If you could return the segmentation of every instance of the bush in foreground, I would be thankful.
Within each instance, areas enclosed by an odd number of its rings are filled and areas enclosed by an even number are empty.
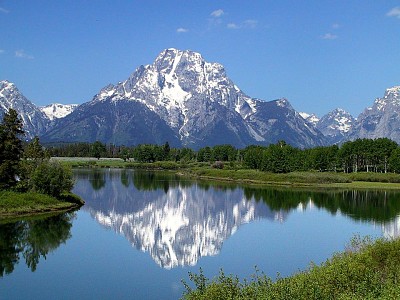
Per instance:
[[[43,162],[33,171],[30,177],[30,185],[33,191],[53,196],[57,198],[64,192],[69,192],[72,188],[74,183],[72,178],[72,174],[70,169],[56,162]]]
[[[313,265],[307,270],[287,278],[279,278],[274,282],[266,276],[258,272],[249,279],[241,283],[236,276],[231,275],[227,276],[221,271],[218,277],[212,280],[207,279],[203,274],[201,268],[199,274],[189,273],[189,277],[194,285],[193,289],[188,284],[184,282],[186,290],[182,299],[399,299],[400,295],[400,239],[392,240],[379,239],[374,242],[356,237],[343,253],[336,254],[320,266]]]

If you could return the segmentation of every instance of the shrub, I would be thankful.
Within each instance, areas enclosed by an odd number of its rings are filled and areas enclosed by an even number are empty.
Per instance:
[[[241,281],[234,275],[226,275],[221,271],[219,275],[211,280],[205,277],[201,269],[199,274],[189,273],[189,278],[192,282],[191,286],[183,281],[184,286],[186,290],[183,295],[182,299],[290,299],[399,299],[400,291],[399,279],[400,275],[400,239],[390,240],[379,239],[374,241],[368,238],[361,238],[356,236],[344,252],[336,254],[330,259],[320,265],[311,264],[308,270],[298,273],[286,278],[278,277],[275,281],[256,271],[250,280]]]
[[[73,185],[72,173],[70,169],[61,165],[56,162],[43,162],[32,172],[29,183],[33,191],[50,195],[59,198],[62,192],[68,192],[72,189]]]

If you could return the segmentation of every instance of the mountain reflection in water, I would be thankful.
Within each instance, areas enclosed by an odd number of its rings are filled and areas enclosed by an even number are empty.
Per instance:
[[[399,193],[393,192],[363,191],[344,191],[320,192],[282,188],[263,188],[245,187],[233,184],[214,183],[188,180],[175,175],[162,173],[126,170],[75,170],[74,174],[77,181],[73,191],[87,201],[83,209],[88,211],[99,223],[125,236],[133,246],[142,251],[148,252],[156,263],[164,268],[170,269],[178,266],[195,265],[200,257],[216,255],[220,252],[224,241],[232,235],[241,225],[259,219],[284,222],[292,210],[323,209],[334,215],[339,214],[345,215],[357,221],[367,222],[381,226],[385,236],[392,237],[398,236],[400,225],[399,215],[400,209]]]

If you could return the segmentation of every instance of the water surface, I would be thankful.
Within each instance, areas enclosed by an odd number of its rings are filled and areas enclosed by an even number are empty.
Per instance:
[[[63,299],[77,298],[82,299],[178,299],[184,290],[180,279],[188,280],[188,272],[198,272],[200,266],[209,277],[217,275],[221,267],[227,273],[234,273],[243,278],[253,273],[255,266],[273,278],[278,272],[284,277],[309,266],[310,261],[320,263],[337,251],[342,251],[354,234],[393,237],[399,235],[400,223],[400,194],[395,192],[361,191],[320,192],[282,188],[258,188],[229,184],[193,181],[169,174],[112,169],[108,170],[74,170],[76,181],[74,192],[85,199],[86,205],[76,212],[0,225],[0,299],[42,298]]]

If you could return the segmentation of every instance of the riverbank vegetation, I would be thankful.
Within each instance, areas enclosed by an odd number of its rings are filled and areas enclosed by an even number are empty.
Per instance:
[[[276,281],[257,271],[247,280],[241,281],[235,275],[225,275],[222,270],[217,278],[207,279],[200,268],[199,274],[189,273],[190,284],[183,282],[186,289],[182,299],[297,299],[400,299],[400,287],[399,283],[400,273],[400,239],[388,240],[380,239],[373,242],[367,238],[355,237],[344,252],[336,254],[321,265],[311,264],[308,270],[298,273],[286,278],[282,278],[278,275]]]
[[[74,196],[69,193],[73,186],[73,182],[71,169],[56,162],[51,162],[49,154],[45,150],[39,142],[39,138],[35,137],[30,143],[24,144],[22,138],[24,134],[22,123],[15,110],[10,109],[4,116],[0,126],[0,218],[7,216],[25,214],[31,214],[44,211],[52,211],[57,209],[64,210],[67,208],[72,208],[83,204],[83,201]]]
[[[188,164],[199,163],[207,163],[217,169],[251,169],[273,173],[283,173],[313,171],[318,172],[353,173],[363,172],[368,173],[400,173],[400,146],[395,142],[386,138],[376,139],[359,139],[347,142],[340,146],[336,145],[309,149],[299,149],[291,146],[282,141],[266,146],[251,145],[243,149],[238,149],[230,145],[218,145],[211,147],[205,147],[195,151],[189,148],[170,148],[168,143],[161,145],[139,145],[132,147],[105,145],[97,141],[93,144],[83,143],[48,145],[48,151],[51,156],[62,157],[94,157],[98,160],[102,157],[119,158],[135,167],[139,163],[155,163],[166,162],[159,166],[168,169],[181,168]],[[371,181],[374,181],[376,177],[371,176]],[[132,159],[135,163],[131,163]]]
[[[18,217],[30,215],[44,214],[57,211],[64,211],[72,209],[74,207],[82,204],[80,199],[71,194],[64,194],[58,199],[48,195],[33,192],[27,193],[23,193],[11,191],[0,191],[0,220],[12,217]]]

